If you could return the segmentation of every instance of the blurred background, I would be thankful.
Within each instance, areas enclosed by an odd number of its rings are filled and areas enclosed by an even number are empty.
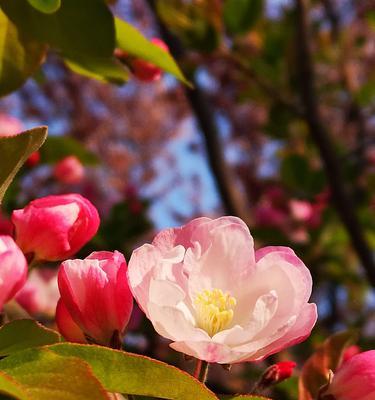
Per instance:
[[[250,382],[267,363],[282,359],[303,360],[322,339],[331,333],[348,328],[357,330],[360,338],[358,351],[375,347],[375,268],[374,261],[375,227],[374,215],[375,203],[375,2],[371,0],[317,0],[307,3],[301,0],[160,0],[119,0],[110,2],[114,13],[134,25],[149,38],[162,38],[195,88],[190,88],[166,74],[156,81],[145,83],[133,76],[125,86],[99,82],[71,72],[52,51],[41,70],[18,91],[0,100],[0,129],[25,129],[44,124],[49,126],[49,138],[41,151],[29,160],[5,197],[0,222],[0,232],[10,231],[8,216],[12,209],[22,207],[33,198],[57,193],[80,192],[98,207],[102,220],[100,232],[82,254],[95,249],[122,250],[128,258],[135,247],[147,241],[160,229],[183,224],[196,216],[238,215],[249,225],[258,248],[267,245],[291,246],[310,269],[314,280],[313,300],[318,304],[319,322],[309,341],[256,365],[233,367],[231,373],[216,365],[208,383],[221,392],[243,392],[250,389]],[[192,369],[192,364],[180,358],[143,318],[140,311],[136,311],[125,343],[129,350],[141,352]],[[293,379],[277,387],[277,399],[296,398],[296,383]],[[36,307],[34,311],[44,320],[54,312],[49,299],[44,309]]]

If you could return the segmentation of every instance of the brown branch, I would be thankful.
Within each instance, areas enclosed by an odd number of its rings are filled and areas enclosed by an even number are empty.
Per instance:
[[[246,208],[245,201],[237,189],[234,181],[234,177],[225,159],[223,148],[219,135],[219,131],[214,116],[214,110],[204,92],[194,78],[193,72],[188,77],[193,84],[193,88],[184,86],[185,93],[205,141],[207,155],[210,167],[226,213],[230,215],[234,215],[239,217],[247,223],[251,221]],[[158,25],[162,36],[169,48],[172,54],[177,60],[183,58],[184,54],[184,50],[181,44],[177,38],[173,36],[163,22],[158,16],[154,0],[146,0],[153,13],[156,21]]]
[[[306,117],[306,121],[308,125],[310,134],[320,152],[324,167],[331,189],[333,203],[351,239],[354,248],[366,272],[371,285],[375,287],[375,266],[372,252],[364,236],[359,222],[355,213],[354,203],[345,186],[344,179],[342,175],[340,165],[333,144],[321,118],[318,105],[318,100],[315,89],[315,76],[312,55],[310,47],[308,21],[307,0],[296,0],[297,22],[297,47],[298,57],[297,64],[300,80],[300,89],[301,101],[304,105]]]

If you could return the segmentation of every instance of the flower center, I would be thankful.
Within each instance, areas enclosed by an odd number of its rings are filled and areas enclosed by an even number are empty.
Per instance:
[[[224,294],[222,290],[216,288],[211,290],[206,289],[199,293],[194,300],[194,304],[196,309],[197,325],[200,328],[206,331],[211,337],[223,330],[229,325],[233,318],[233,310],[237,302],[235,298],[228,293]]]

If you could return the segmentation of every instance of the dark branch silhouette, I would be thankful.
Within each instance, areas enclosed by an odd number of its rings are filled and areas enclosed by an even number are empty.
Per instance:
[[[357,253],[362,265],[366,272],[371,285],[375,287],[375,265],[372,252],[364,236],[355,212],[355,206],[350,194],[347,190],[341,171],[339,161],[335,153],[335,149],[328,132],[321,119],[318,104],[318,100],[315,89],[315,76],[309,38],[307,0],[296,0],[297,22],[297,47],[298,57],[297,64],[300,80],[300,89],[301,101],[305,109],[306,121],[308,125],[310,134],[320,152],[326,174],[331,188],[333,203],[351,239],[353,246]]]

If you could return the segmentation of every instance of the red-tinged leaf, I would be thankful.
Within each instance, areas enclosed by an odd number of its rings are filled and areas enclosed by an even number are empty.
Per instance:
[[[299,382],[299,400],[311,400],[315,399],[320,388],[327,383],[328,375],[330,370],[334,371],[341,362],[343,353],[346,347],[352,344],[355,340],[356,335],[351,332],[342,332],[332,336],[326,340],[306,362],[302,370]]]

